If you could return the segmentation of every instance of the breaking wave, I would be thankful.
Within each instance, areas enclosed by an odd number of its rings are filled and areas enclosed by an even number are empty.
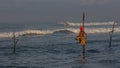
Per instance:
[[[15,33],[16,37],[20,36],[33,35],[43,35],[52,34],[57,32],[64,33],[68,32],[73,33],[79,33],[79,28],[65,28],[61,29],[49,30],[31,30],[17,31]],[[111,28],[85,28],[85,32],[88,33],[107,33],[112,30],[111,29]],[[13,37],[13,32],[4,32],[0,33],[0,38],[4,38]],[[120,29],[119,27],[115,28],[114,27],[114,32],[120,32],[119,28]]]
[[[51,34],[52,32],[48,30],[45,31],[41,30],[26,30],[22,31],[19,31],[15,32],[16,37],[20,36],[31,35],[40,35]],[[13,37],[13,32],[2,32],[4,33],[0,33],[0,37],[2,38]]]
[[[93,22],[83,24],[86,26],[90,26],[93,25],[91,26],[103,25],[113,25],[114,21],[110,22]],[[61,22],[61,24],[68,26],[78,26],[82,25],[82,23],[78,23],[70,22]]]

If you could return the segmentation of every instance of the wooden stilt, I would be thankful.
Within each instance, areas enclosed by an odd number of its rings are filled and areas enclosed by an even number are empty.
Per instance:
[[[14,44],[13,48],[13,52],[15,55],[16,51],[16,45],[18,41],[18,39],[16,39],[15,32],[13,32],[13,39],[12,37],[13,41],[13,46]]]
[[[111,49],[112,38],[112,34],[109,34],[110,37],[109,46]]]
[[[110,38],[109,42],[109,46],[111,49],[112,43],[112,38],[114,30],[115,23],[114,21],[112,29],[109,33]]]
[[[83,59],[85,59],[85,45],[86,44],[82,45],[83,49],[83,53],[82,51],[83,55]],[[84,30],[84,24],[85,16],[85,12],[83,12],[83,32]]]
[[[81,46],[83,47],[83,51],[82,54],[83,52],[83,57],[81,58],[85,59],[85,45]]]

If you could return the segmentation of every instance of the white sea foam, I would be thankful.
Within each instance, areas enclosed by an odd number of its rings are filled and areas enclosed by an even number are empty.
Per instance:
[[[88,33],[107,33],[111,31],[111,28],[85,28],[85,32]],[[73,33],[79,33],[79,29],[73,28],[67,28],[63,30],[67,30]],[[119,28],[114,28],[114,32],[120,32],[120,28],[118,27]]]
[[[62,29],[48,30],[31,30],[17,31],[15,33],[16,37],[20,36],[33,35],[41,35],[52,34],[56,32],[67,31],[73,33],[79,33],[79,28],[64,28]],[[85,32],[88,33],[107,33],[112,30],[111,29],[111,28],[85,28]],[[0,33],[0,38],[4,38],[13,37],[13,32],[2,32],[4,33]],[[119,27],[115,27],[117,28],[114,28],[114,32],[120,32],[120,28]]]
[[[86,26],[97,25],[95,26],[100,25],[113,25],[114,22],[113,21],[111,22],[96,22],[84,23],[85,27]],[[79,26],[83,24],[81,23],[69,22],[62,22],[60,23],[68,26]],[[117,23],[116,22],[116,24],[117,24]]]
[[[26,35],[40,35],[51,34],[53,32],[49,30],[42,31],[44,30],[25,30],[23,31],[16,31],[15,33],[16,37]],[[3,32],[5,33],[0,33],[0,38],[4,38],[13,37],[13,32]]]

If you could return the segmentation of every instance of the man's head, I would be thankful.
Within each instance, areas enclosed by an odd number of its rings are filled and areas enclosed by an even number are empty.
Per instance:
[[[80,27],[80,31],[83,31],[83,27],[81,25]]]

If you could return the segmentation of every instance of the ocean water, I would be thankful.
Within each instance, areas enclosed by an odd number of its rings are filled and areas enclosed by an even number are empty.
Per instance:
[[[40,22],[36,23],[32,22],[34,23],[0,23],[0,68],[120,68],[120,43],[120,30],[119,23],[116,23],[113,35],[112,46],[113,47],[109,48],[109,31],[111,31],[113,23],[114,22],[95,22],[85,23],[85,32],[86,32],[88,36],[86,46],[86,60],[84,60],[80,57],[82,57],[82,47],[75,39],[79,32],[79,26],[83,23],[71,22]],[[13,38],[13,33],[14,31],[17,38],[18,40],[19,38],[16,49],[16,54],[13,54],[13,43],[12,36]]]

